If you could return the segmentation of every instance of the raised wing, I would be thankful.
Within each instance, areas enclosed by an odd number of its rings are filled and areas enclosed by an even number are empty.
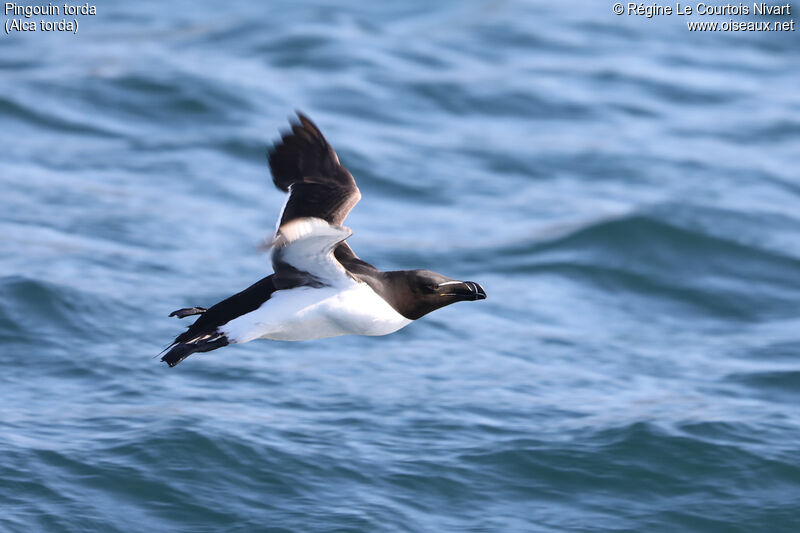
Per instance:
[[[272,260],[275,273],[274,282],[277,289],[305,286],[321,287],[338,285],[351,279],[344,267],[334,256],[334,249],[353,233],[350,229],[336,225],[332,225],[319,218],[296,218],[282,225],[277,233],[272,245]]]
[[[353,177],[339,162],[337,155],[316,126],[304,114],[297,112],[299,122],[293,122],[291,131],[284,134],[279,142],[269,149],[268,158],[274,184],[281,190],[289,192],[289,196],[278,221],[278,228],[295,219],[310,217],[321,219],[335,226],[341,226],[347,215],[359,200],[361,195]]]

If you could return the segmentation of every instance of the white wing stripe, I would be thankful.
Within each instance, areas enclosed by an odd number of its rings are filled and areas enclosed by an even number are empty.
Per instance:
[[[292,193],[292,188],[294,184],[291,184],[288,189],[285,200],[277,218],[275,229],[276,234],[280,228],[280,224]]]
[[[273,243],[272,259],[278,275],[281,263],[287,264],[300,271],[307,272],[327,285],[337,285],[350,279],[345,269],[334,257],[333,251],[336,246],[351,235],[352,231],[347,228],[331,225],[319,218],[308,217],[293,220],[280,227]]]

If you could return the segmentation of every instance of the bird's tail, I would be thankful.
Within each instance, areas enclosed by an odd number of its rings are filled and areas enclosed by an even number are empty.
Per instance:
[[[226,346],[229,342],[225,335],[219,334],[213,336],[209,336],[189,342],[176,342],[160,360],[166,362],[170,367],[174,367],[190,355],[194,353],[211,351]]]
[[[189,316],[206,313],[207,309],[202,307],[192,307],[190,308],[183,308],[172,312],[169,316],[172,317],[174,316],[182,319]]]

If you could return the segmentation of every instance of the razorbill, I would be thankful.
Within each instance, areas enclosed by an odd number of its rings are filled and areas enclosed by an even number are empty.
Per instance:
[[[278,220],[275,236],[269,244],[274,272],[246,289],[208,308],[196,307],[179,309],[169,314],[179,318],[200,315],[188,330],[177,336],[162,359],[172,368],[194,352],[206,352],[234,343],[243,343],[259,338],[290,341],[308,340],[350,334],[377,336],[395,332],[430,312],[456,302],[486,299],[485,290],[475,282],[454,280],[429,270],[381,271],[357,257],[345,241],[353,232],[342,225],[347,215],[362,196],[353,177],[341,164],[335,152],[315,125],[303,113],[298,113],[298,122],[291,122],[291,128],[267,153],[274,184],[289,195]]]

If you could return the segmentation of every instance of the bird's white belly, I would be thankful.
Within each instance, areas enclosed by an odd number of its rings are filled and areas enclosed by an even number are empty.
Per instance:
[[[412,322],[396,311],[366,284],[353,282],[342,288],[332,287],[315,288],[303,287],[277,291],[257,309],[235,319],[220,327],[219,331],[225,334],[230,342],[242,343],[258,338],[291,341],[316,339],[350,334],[367,335],[385,335],[396,331]]]

